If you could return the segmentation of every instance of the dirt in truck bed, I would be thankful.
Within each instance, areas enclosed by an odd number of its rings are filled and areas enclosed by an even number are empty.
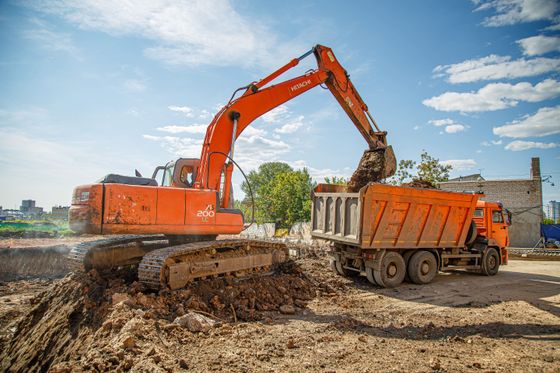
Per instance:
[[[333,273],[324,250],[307,248],[303,257],[274,276],[264,276],[252,280],[232,279],[211,279],[184,290],[154,293],[142,289],[129,271],[111,279],[102,279],[94,273],[82,276],[72,275],[56,280],[27,280],[0,283],[0,359],[2,371],[33,371],[50,369],[55,372],[75,370],[122,371],[302,371],[358,372],[395,371],[436,372],[440,371],[521,372],[534,371],[557,372],[560,365],[560,262],[512,261],[493,277],[458,272],[438,275],[433,283],[423,286],[404,283],[396,289],[382,289],[370,285],[365,278],[343,278]]]

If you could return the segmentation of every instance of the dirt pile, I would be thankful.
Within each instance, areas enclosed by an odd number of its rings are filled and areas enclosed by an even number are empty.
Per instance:
[[[5,348],[0,357],[2,371],[69,371],[78,367],[85,370],[120,371],[134,368],[171,370],[184,367],[184,362],[164,350],[171,344],[164,340],[173,333],[173,338],[185,342],[197,336],[189,330],[218,333],[228,330],[230,322],[254,320],[266,320],[270,315],[280,313],[291,314],[300,312],[315,295],[315,287],[294,263],[289,262],[273,275],[244,279],[220,278],[201,281],[182,290],[172,291],[148,292],[140,283],[133,281],[133,273],[122,273],[117,278],[103,279],[94,270],[86,275],[72,274],[56,282],[47,290],[31,300],[34,305],[30,313],[20,321],[12,339],[6,343]]]
[[[401,184],[401,186],[408,187],[424,189],[437,189],[437,186],[430,181],[427,180],[415,179],[410,182]]]

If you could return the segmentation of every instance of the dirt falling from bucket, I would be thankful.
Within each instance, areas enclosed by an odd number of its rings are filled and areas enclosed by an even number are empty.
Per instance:
[[[390,163],[386,156],[387,152],[383,149],[377,150],[368,150],[364,152],[362,157],[348,184],[348,188],[349,192],[358,192],[363,187],[371,182],[377,182],[393,174],[394,170],[389,169],[386,165]]]

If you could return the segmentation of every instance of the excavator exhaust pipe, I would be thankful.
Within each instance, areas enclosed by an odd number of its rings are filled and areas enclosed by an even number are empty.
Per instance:
[[[371,182],[378,182],[395,174],[397,167],[396,157],[391,146],[386,146],[386,147],[370,150],[366,150],[363,154],[357,168],[354,172],[348,184],[348,188],[349,192],[357,192],[366,185]]]

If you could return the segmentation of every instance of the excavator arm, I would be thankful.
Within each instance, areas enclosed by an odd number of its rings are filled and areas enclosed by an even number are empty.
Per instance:
[[[386,133],[380,130],[351,81],[348,74],[336,59],[330,48],[319,45],[285,65],[260,81],[252,83],[235,91],[244,90],[243,94],[236,99],[232,98],[228,104],[217,113],[207,130],[203,144],[199,168],[194,186],[203,189],[220,190],[220,183],[223,182],[221,208],[229,207],[229,189],[233,168],[232,160],[234,155],[235,141],[249,124],[267,112],[317,86],[325,84],[339,103],[367,142],[371,151],[382,152],[390,164],[384,167],[382,177],[390,177],[394,172],[396,163],[391,147],[387,147]],[[266,85],[296,65],[311,53],[315,55],[319,68],[298,77],[266,87]]]

